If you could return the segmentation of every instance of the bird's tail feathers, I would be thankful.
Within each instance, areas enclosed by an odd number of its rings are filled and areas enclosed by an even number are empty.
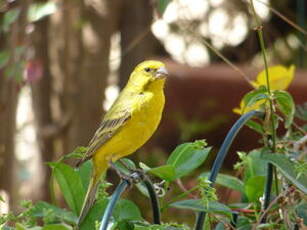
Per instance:
[[[84,199],[83,205],[79,216],[77,225],[80,226],[80,225],[88,213],[88,212],[93,205],[95,201],[96,194],[98,187],[99,183],[99,179],[92,177],[90,181],[88,189]]]

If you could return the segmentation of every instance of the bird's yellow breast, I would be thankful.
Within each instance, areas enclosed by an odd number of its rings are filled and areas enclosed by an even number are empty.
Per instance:
[[[99,168],[99,164],[105,164],[106,161],[115,161],[125,156],[129,155],[133,153],[143,145],[152,135],[157,128],[160,122],[165,102],[164,93],[163,91],[164,81],[161,80],[151,84],[154,84],[149,89],[143,92],[138,95],[137,103],[134,104],[133,109],[131,116],[131,119],[128,120],[113,137],[100,147],[94,155],[94,162]]]

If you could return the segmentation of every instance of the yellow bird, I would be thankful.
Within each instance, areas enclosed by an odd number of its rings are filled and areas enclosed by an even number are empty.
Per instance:
[[[102,174],[106,172],[110,162],[114,162],[123,157],[132,154],[144,144],[152,135],[160,122],[163,109],[165,103],[164,88],[166,76],[168,75],[165,66],[162,62],[149,60],[140,63],[131,74],[127,84],[109,110],[105,115],[100,126],[91,140],[86,155],[78,164],[92,158],[94,167],[93,173],[78,221],[78,225],[80,224],[93,204],[94,203],[96,191]]]

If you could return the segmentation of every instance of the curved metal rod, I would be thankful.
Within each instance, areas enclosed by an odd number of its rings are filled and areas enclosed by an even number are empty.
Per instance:
[[[259,116],[263,115],[263,112],[257,111],[251,111],[241,116],[232,127],[228,133],[216,157],[211,170],[208,180],[212,182],[211,185],[212,186],[214,185],[215,181],[221,167],[231,145],[234,139],[240,130],[248,120],[255,116]],[[206,214],[206,212],[199,212],[196,222],[195,226],[195,230],[202,230]]]
[[[120,197],[120,196],[129,185],[129,183],[127,180],[123,180],[116,188],[105,210],[101,223],[99,230],[106,230],[108,226],[109,221],[116,203]]]
[[[264,195],[263,210],[266,210],[268,207],[271,201],[271,195],[273,180],[273,165],[270,163],[268,163],[265,186]],[[266,214],[261,220],[260,222],[263,223],[267,222],[266,221]]]
[[[153,212],[153,220],[154,224],[161,224],[160,216],[160,212],[159,203],[156,193],[152,184],[149,178],[146,177],[144,180],[144,183],[147,189],[151,200],[151,204]]]
[[[123,180],[116,188],[109,202],[102,218],[101,223],[99,230],[106,230],[108,226],[112,212],[115,206],[121,195],[124,191],[130,184],[131,183],[127,180]],[[160,211],[158,199],[156,195],[156,193],[152,184],[149,178],[145,175],[144,175],[142,179],[147,189],[150,196],[152,208],[153,210],[153,218],[154,224],[161,224],[160,215]]]

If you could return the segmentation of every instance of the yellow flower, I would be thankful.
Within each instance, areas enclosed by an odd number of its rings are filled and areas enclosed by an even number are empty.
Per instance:
[[[295,66],[293,65],[292,64],[289,68],[279,65],[276,66],[268,67],[269,77],[270,88],[272,91],[277,90],[285,90],[288,88],[294,77]],[[238,114],[241,115],[250,111],[259,109],[261,105],[265,104],[266,100],[265,99],[261,99],[253,104],[253,105],[247,107],[244,101],[245,100],[241,100],[240,105],[240,107],[235,108],[234,107],[233,112]],[[264,69],[263,71],[259,73],[255,81],[252,81],[251,84],[257,89],[261,86],[266,86],[266,74]]]
[[[293,65],[292,64],[289,68],[279,65],[276,66],[270,67],[268,68],[269,76],[269,81],[271,90],[284,90],[288,88],[294,77],[295,66]],[[256,80],[251,82],[252,84],[255,88],[259,88],[261,85],[266,86],[266,74],[264,69],[263,71],[259,73],[256,79]]]

